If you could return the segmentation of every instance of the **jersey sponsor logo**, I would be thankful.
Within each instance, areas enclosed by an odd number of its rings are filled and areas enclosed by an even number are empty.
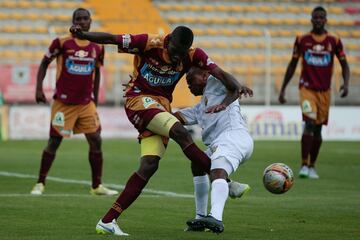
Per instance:
[[[88,52],[83,50],[78,50],[80,51],[76,51],[74,55],[80,58],[83,58],[88,56],[90,54]]]
[[[324,50],[324,46],[323,46],[319,44],[313,46],[313,50],[317,52],[320,52]]]
[[[95,67],[95,63],[93,59],[86,64],[82,64],[76,63],[75,62],[73,59],[67,58],[65,64],[68,73],[76,75],[91,75]]]
[[[55,126],[57,126],[64,127],[65,123],[65,119],[64,114],[63,112],[56,112],[56,113],[52,121],[52,125]]]
[[[313,54],[315,53],[309,50],[306,50],[305,54],[304,55],[304,59],[308,65],[319,66],[329,66],[331,62],[331,56],[329,52],[325,52]]]
[[[179,78],[179,72],[178,72],[171,70],[167,71],[163,71],[160,69],[155,68],[155,67],[145,63],[140,72],[142,77],[145,78],[149,85],[154,86],[169,86],[174,85]],[[166,74],[169,76],[161,76],[161,74]]]

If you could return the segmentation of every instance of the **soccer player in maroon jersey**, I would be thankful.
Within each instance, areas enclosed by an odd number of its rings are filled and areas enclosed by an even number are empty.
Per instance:
[[[57,59],[57,68],[56,89],[54,95],[54,101],[52,105],[51,114],[50,136],[47,145],[43,151],[38,181],[30,193],[36,195],[41,195],[44,190],[46,176],[55,158],[56,152],[62,141],[63,137],[69,137],[73,133],[84,133],[89,144],[89,159],[92,175],[92,186],[89,193],[96,195],[113,195],[119,192],[106,188],[101,184],[101,180],[103,160],[101,146],[100,123],[96,108],[99,87],[100,75],[99,67],[103,64],[104,54],[104,46],[84,40],[79,39],[73,36],[67,36],[54,39],[51,44],[48,51],[42,59],[37,75],[36,98],[37,103],[41,102],[46,103],[46,99],[43,91],[42,84],[48,67],[52,60]],[[83,31],[88,31],[91,24],[91,19],[90,12],[82,8],[74,10],[72,23],[79,25]]]
[[[334,59],[334,54],[338,59],[342,69],[342,74],[344,82],[340,89],[341,97],[346,97],[348,93],[350,70],[346,58],[341,40],[335,36],[326,31],[325,26],[327,21],[326,14],[326,10],[320,6],[313,9],[311,21],[313,27],[311,32],[305,34],[297,37],[294,45],[292,58],[287,68],[279,96],[279,101],[282,105],[286,102],[285,95],[285,90],[296,69],[297,64],[300,57],[302,58],[302,68],[299,85],[300,93],[300,102],[302,111],[303,121],[305,121],[305,126],[301,141],[301,147],[302,165],[298,177],[315,179],[320,178],[315,170],[315,164],[322,141],[321,131],[323,125],[327,125],[330,102],[330,90]]]
[[[107,33],[99,33],[83,32],[80,27],[72,26],[70,31],[80,38],[103,44],[113,44],[118,46],[118,51],[134,54],[134,71],[125,93],[125,109],[129,119],[139,132],[139,136],[141,147],[141,161],[139,169],[129,178],[124,190],[108,212],[97,224],[96,231],[103,234],[127,235],[118,227],[116,220],[124,210],[128,208],[137,198],[151,177],[158,168],[159,162],[165,151],[168,140],[171,138],[180,145],[185,155],[203,171],[209,173],[211,163],[206,154],[195,145],[190,135],[177,118],[171,114],[171,109],[170,105],[174,88],[183,75],[194,65],[208,71],[222,82],[229,91],[237,94],[252,95],[252,90],[239,84],[234,77],[217,66],[206,54],[202,49],[191,47],[193,42],[193,31],[185,26],[180,26],[174,29],[170,35],[162,36],[145,34],[133,35],[127,34],[115,35]]]

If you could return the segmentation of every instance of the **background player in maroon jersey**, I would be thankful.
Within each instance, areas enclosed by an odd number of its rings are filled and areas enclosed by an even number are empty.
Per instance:
[[[285,95],[285,89],[296,69],[299,58],[302,57],[302,68],[299,85],[300,91],[300,100],[305,126],[301,141],[302,166],[299,173],[299,177],[317,179],[319,177],[314,167],[322,141],[321,130],[323,124],[327,125],[330,102],[330,96],[331,78],[333,70],[334,55],[336,55],[341,65],[343,78],[344,82],[340,89],[341,97],[346,97],[348,93],[350,71],[348,65],[340,38],[332,35],[325,30],[325,25],[327,21],[326,14],[326,10],[320,6],[313,9],[311,21],[313,26],[311,32],[297,37],[294,46],[292,58],[288,66],[283,82],[279,96],[279,102],[282,104],[286,102]]]
[[[128,118],[139,131],[141,142],[141,163],[139,168],[129,179],[124,190],[108,212],[97,224],[96,231],[103,234],[127,235],[116,225],[116,220],[122,212],[134,202],[158,167],[159,162],[165,151],[168,139],[171,138],[180,145],[185,155],[205,172],[210,172],[210,159],[194,143],[190,135],[175,116],[171,114],[172,93],[177,83],[181,78],[193,65],[208,71],[222,82],[229,91],[236,94],[252,95],[252,90],[240,85],[234,77],[220,68],[208,57],[204,51],[198,48],[192,48],[193,36],[192,30],[184,26],[180,26],[174,29],[171,34],[164,36],[158,36],[146,34],[132,35],[126,34],[116,35],[105,33],[97,33],[83,32],[80,27],[74,26],[69,30],[80,38],[103,44],[117,44],[119,52],[134,53],[134,71],[125,93],[125,108]]]
[[[98,96],[100,73],[99,67],[103,64],[104,52],[103,46],[86,40],[81,40],[71,36],[67,36],[62,38],[56,38],[51,44],[48,51],[42,60],[38,72],[37,79],[36,94],[35,98],[37,103],[41,102],[46,103],[46,99],[43,90],[42,85],[48,66],[54,58],[57,58],[57,71],[56,88],[54,96],[54,102],[52,105],[51,118],[50,137],[47,145],[43,151],[38,181],[30,193],[36,195],[41,195],[44,190],[45,180],[49,170],[55,157],[56,152],[64,137],[70,137],[71,133],[84,133],[89,144],[89,159],[92,175],[92,185],[90,193],[97,195],[113,195],[119,193],[104,187],[101,183],[102,168],[103,162],[100,131],[101,129],[96,107]],[[89,31],[91,20],[90,12],[82,8],[74,10],[72,22],[79,25],[83,31]]]

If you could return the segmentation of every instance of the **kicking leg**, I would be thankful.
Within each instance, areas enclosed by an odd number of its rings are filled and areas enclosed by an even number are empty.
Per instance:
[[[146,127],[150,131],[159,135],[172,138],[176,142],[179,144],[187,158],[196,164],[204,171],[208,173],[210,172],[210,168],[211,162],[209,157],[200,149],[196,146],[191,137],[191,136],[186,129],[179,121],[176,117],[171,114],[167,112],[162,112],[157,114],[156,114]]]

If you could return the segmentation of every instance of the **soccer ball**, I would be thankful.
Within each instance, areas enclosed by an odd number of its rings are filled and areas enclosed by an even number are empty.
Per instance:
[[[282,163],[274,163],[270,165],[264,170],[263,177],[263,183],[266,189],[270,192],[276,194],[282,194],[286,192],[292,187],[294,179],[293,171],[286,165]]]

